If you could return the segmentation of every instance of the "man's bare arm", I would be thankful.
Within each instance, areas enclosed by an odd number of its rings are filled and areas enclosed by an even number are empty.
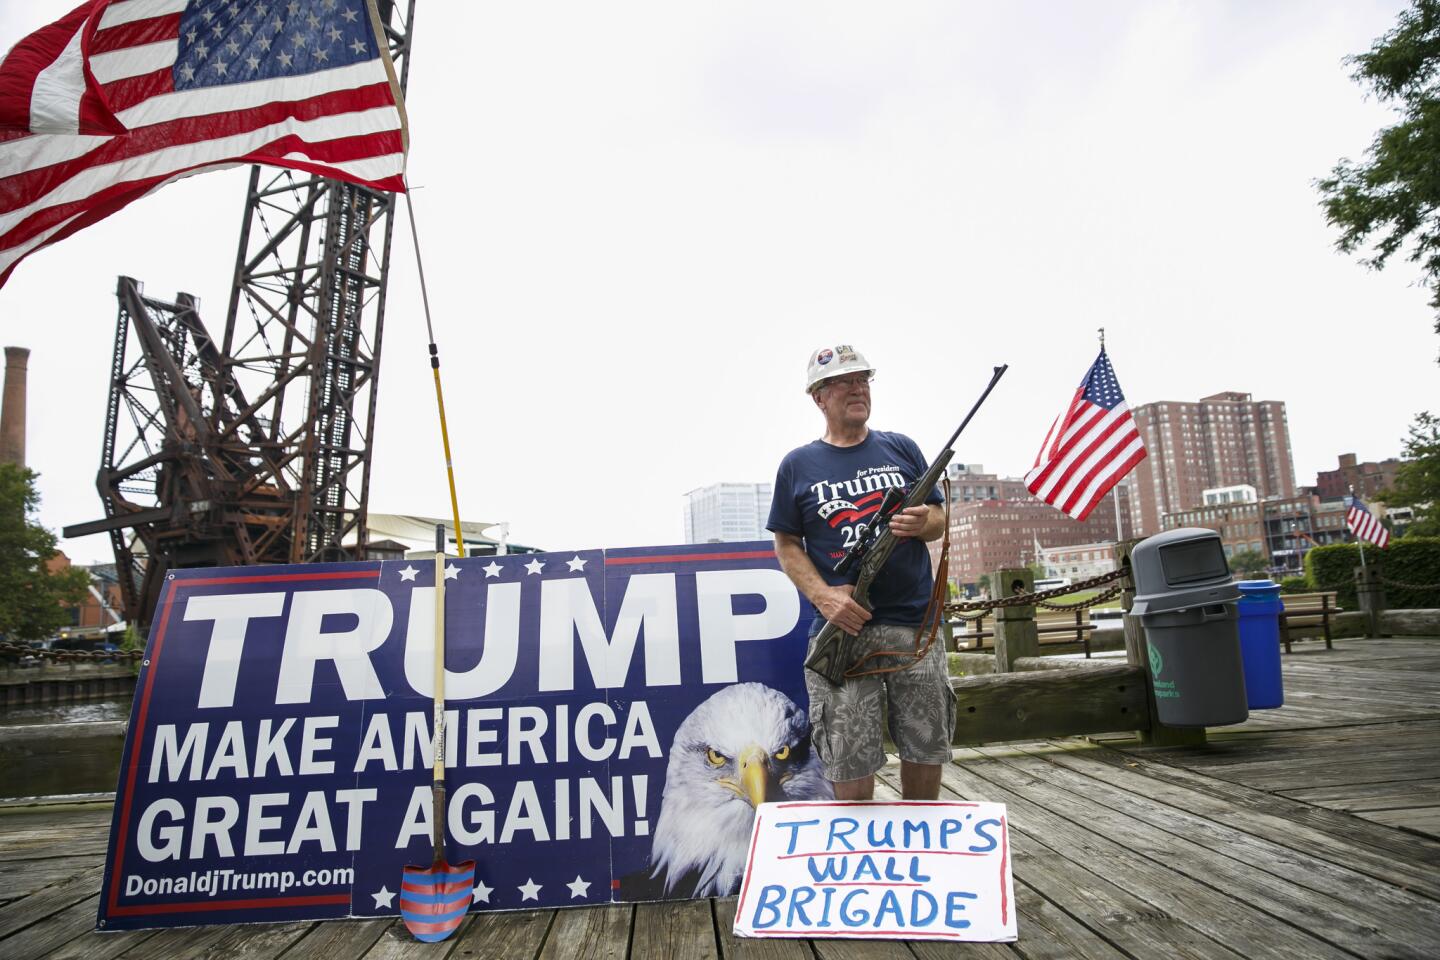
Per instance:
[[[775,533],[775,551],[782,569],[800,591],[812,602],[823,617],[852,635],[858,634],[864,623],[871,619],[872,614],[852,599],[853,585],[830,586],[821,576],[805,550],[803,541],[799,536],[779,532]]]

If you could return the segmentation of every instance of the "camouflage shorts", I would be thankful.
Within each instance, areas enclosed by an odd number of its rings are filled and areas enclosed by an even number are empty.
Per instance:
[[[813,742],[828,779],[834,782],[863,778],[881,769],[886,762],[881,716],[888,716],[888,731],[902,760],[930,764],[949,763],[955,720],[955,696],[951,689],[943,644],[937,639],[924,659],[903,670],[854,678],[837,687],[809,670],[805,670]],[[860,632],[858,648],[863,653],[875,650],[914,650],[916,627],[871,624]],[[897,665],[903,658],[873,658],[865,668]]]

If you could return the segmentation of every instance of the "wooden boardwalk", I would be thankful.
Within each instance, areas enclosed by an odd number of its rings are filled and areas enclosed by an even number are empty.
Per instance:
[[[959,751],[944,780],[947,795],[1009,804],[1021,940],[1012,945],[833,941],[736,941],[729,935],[734,899],[473,915],[450,941],[427,946],[413,942],[396,921],[346,921],[101,934],[93,932],[109,811],[105,805],[0,810],[0,956],[6,959],[281,958],[288,960],[381,960],[385,958],[700,958],[926,960],[952,957],[1097,958],[1321,958],[1440,957],[1440,640],[1338,640],[1334,651],[1303,644],[1285,662],[1286,706],[1212,736],[1204,748],[1148,749],[1125,740],[1044,742]],[[891,796],[898,782],[892,769],[882,779]]]

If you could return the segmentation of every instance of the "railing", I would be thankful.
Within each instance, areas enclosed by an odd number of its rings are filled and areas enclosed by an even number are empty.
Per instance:
[[[954,649],[969,652],[985,650],[984,640],[995,638],[995,630],[985,628],[985,622],[996,609],[1033,605],[1044,611],[1035,615],[1036,631],[1042,644],[1047,643],[1046,637],[1064,637],[1059,642],[1073,641],[1081,644],[1086,658],[1091,658],[1091,635],[1099,626],[1088,619],[1089,609],[1120,597],[1123,571],[1117,570],[1075,584],[1040,592],[1022,593],[990,600],[957,602],[946,606],[946,613],[952,617],[952,621],[966,624],[970,629],[953,633]],[[1068,603],[1059,602],[1058,598],[1107,584],[1111,586],[1093,597]]]

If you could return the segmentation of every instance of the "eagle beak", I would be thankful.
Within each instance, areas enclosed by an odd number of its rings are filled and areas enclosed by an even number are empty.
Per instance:
[[[740,781],[745,795],[754,809],[766,800],[769,776],[766,761],[766,753],[757,745],[750,745],[741,752],[738,758],[740,773]]]

